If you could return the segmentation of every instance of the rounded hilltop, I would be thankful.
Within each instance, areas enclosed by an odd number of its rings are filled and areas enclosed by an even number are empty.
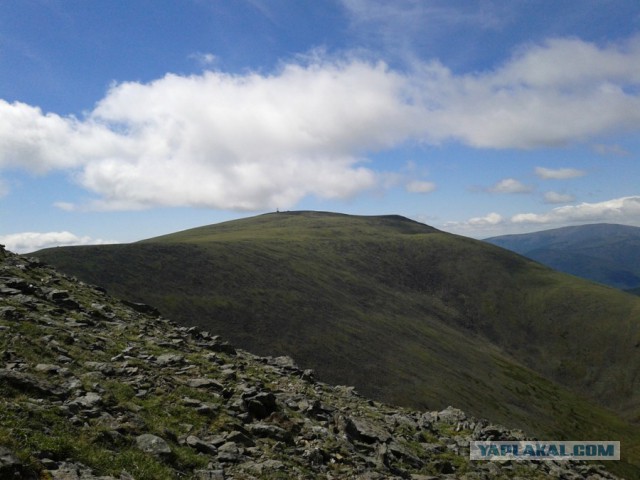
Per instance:
[[[324,237],[348,238],[353,235],[380,238],[390,235],[412,235],[439,232],[435,228],[399,215],[380,215],[368,216],[319,211],[278,211],[255,216],[186,230],[145,240],[142,242],[192,242],[254,238],[285,238],[291,240]]]

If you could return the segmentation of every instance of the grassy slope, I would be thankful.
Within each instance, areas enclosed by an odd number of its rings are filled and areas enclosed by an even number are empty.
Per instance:
[[[618,417],[638,420],[639,365],[636,346],[640,343],[640,301],[632,296],[558,273],[503,250],[477,241],[451,235],[399,217],[355,217],[330,214],[299,212],[266,215],[182,232],[131,245],[62,248],[41,252],[40,257],[91,282],[106,286],[112,293],[152,304],[174,319],[218,331],[245,348],[261,354],[289,354],[328,381],[356,384],[363,393],[399,404],[435,408],[452,404],[477,414],[542,435],[625,439],[625,453],[640,463],[638,430]],[[571,392],[577,392],[618,413],[596,408]]]

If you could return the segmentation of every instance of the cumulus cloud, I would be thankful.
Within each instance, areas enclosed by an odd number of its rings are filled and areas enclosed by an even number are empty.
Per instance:
[[[493,70],[458,76],[439,62],[416,63],[406,71],[396,71],[384,64],[349,57],[338,60],[319,56],[293,61],[268,74],[253,72],[235,75],[212,71],[190,76],[169,74],[150,83],[127,82],[113,85],[94,110],[82,118],[59,116],[22,103],[0,102],[0,168],[23,168],[39,174],[58,169],[71,171],[74,181],[95,194],[94,209],[135,209],[157,206],[191,206],[243,210],[291,207],[307,195],[342,199],[385,183],[386,173],[375,172],[367,160],[367,154],[396,147],[406,141],[437,143],[453,140],[478,148],[530,148],[562,144],[619,129],[640,128],[640,40],[602,47],[576,39],[556,39],[522,48],[510,60]],[[493,188],[506,193],[531,190],[515,180],[507,179]],[[76,208],[60,199],[65,208]]]
[[[586,172],[576,169],[570,168],[552,169],[541,167],[536,167],[535,172],[538,177],[542,179],[569,179],[584,176]]]
[[[483,217],[476,217],[469,219],[467,223],[472,226],[482,226],[491,225],[491,226],[499,224],[503,222],[504,218],[498,213],[493,212]]]
[[[411,181],[407,183],[405,187],[407,191],[411,193],[429,193],[435,190],[436,186],[435,183],[426,181],[419,181]]]
[[[0,168],[23,168],[35,173],[45,173],[50,170],[73,168],[102,157],[99,150],[104,148],[108,155],[121,155],[128,151],[130,140],[90,120],[80,121],[73,117],[62,117],[51,113],[45,114],[38,108],[20,102],[10,103],[0,99]]]
[[[515,179],[511,178],[508,178],[501,180],[487,190],[492,193],[504,193],[508,194],[519,193],[528,193],[532,191],[532,187],[526,185]]]
[[[99,239],[93,239],[88,236],[79,236],[67,231],[59,232],[27,232],[17,233],[0,236],[0,243],[6,246],[7,249],[16,253],[26,253],[50,247],[101,244],[118,243],[114,241],[107,241]]]
[[[637,87],[640,82],[640,41],[636,38],[624,45],[601,47],[576,39],[552,39],[543,44],[522,48],[511,60],[495,70],[465,75],[456,75],[444,66],[436,63],[426,64],[417,79],[423,82],[423,97],[430,108],[430,114],[426,120],[430,133],[436,137],[457,139],[471,146],[489,148],[530,148],[561,145],[618,128],[638,128],[640,124],[640,98]]]
[[[542,213],[522,213],[513,215],[509,217],[493,212],[481,217],[474,217],[464,221],[454,221],[446,222],[441,226],[444,230],[480,238],[513,233],[520,233],[572,225],[605,222],[640,226],[640,196],[629,196],[592,203],[583,203],[558,207]]]
[[[443,230],[463,235],[480,236],[498,235],[505,224],[508,224],[508,220],[498,213],[496,212],[492,212],[484,216],[471,218],[465,221],[451,221],[445,222],[442,226]]]
[[[581,203],[577,205],[557,207],[548,212],[540,214],[532,213],[526,213],[514,215],[511,219],[512,223],[549,224],[568,224],[578,222],[602,222],[625,223],[636,222],[640,221],[640,196],[630,196],[594,203]]]
[[[92,114],[96,122],[125,125],[136,142],[136,151],[126,158],[108,157],[88,164],[79,177],[82,184],[99,193],[108,201],[122,201],[131,205],[190,205],[249,210],[278,206],[289,207],[306,195],[313,194],[326,198],[344,198],[375,185],[377,179],[373,172],[362,165],[360,152],[387,148],[400,142],[412,128],[415,107],[398,103],[397,97],[404,88],[402,78],[381,64],[373,65],[355,61],[347,64],[298,66],[290,65],[273,77],[260,75],[232,76],[212,72],[190,77],[169,75],[151,84],[126,83],[114,87]]]
[[[552,191],[549,191],[544,193],[544,201],[549,204],[570,203],[576,199],[573,195],[560,193]]]

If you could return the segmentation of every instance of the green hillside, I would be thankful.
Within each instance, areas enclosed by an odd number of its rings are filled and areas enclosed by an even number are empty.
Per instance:
[[[484,480],[563,478],[588,478],[592,480],[617,480],[599,465],[560,461],[477,462],[469,459],[471,441],[491,439],[525,440],[525,433],[470,416],[451,406],[441,411],[413,411],[367,399],[349,387],[321,383],[286,357],[261,357],[237,349],[220,337],[195,327],[182,327],[150,310],[118,300],[31,258],[19,257],[0,248],[0,480],[184,480],[243,479],[247,480],[408,479],[462,478]],[[638,475],[627,463],[605,462],[632,478]],[[604,412],[577,408],[577,412],[594,414],[605,424],[609,416]],[[605,429],[601,435],[617,435]]]
[[[640,465],[640,441],[636,424],[640,411],[640,298],[561,274],[492,245],[443,232],[398,216],[361,217],[315,212],[289,212],[271,214],[194,229],[127,245],[56,248],[36,253],[40,258],[88,282],[102,285],[115,295],[157,306],[167,317],[219,333],[251,352],[267,355],[291,354],[303,368],[314,368],[322,381],[356,385],[361,392],[386,402],[420,408],[443,408],[451,404],[478,415],[545,436],[626,439],[624,453]]]

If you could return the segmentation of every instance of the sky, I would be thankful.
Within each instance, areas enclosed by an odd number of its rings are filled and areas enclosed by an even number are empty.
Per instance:
[[[449,232],[476,238],[601,222],[640,225],[640,4],[635,0],[155,0],[0,0],[0,243],[21,254],[52,246],[131,242],[181,230],[279,210],[320,210],[362,215],[400,214]]]

